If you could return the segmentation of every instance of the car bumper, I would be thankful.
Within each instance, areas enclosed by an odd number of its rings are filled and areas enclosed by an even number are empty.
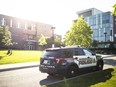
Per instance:
[[[42,73],[46,73],[59,74],[63,74],[67,73],[68,69],[68,67],[66,66],[49,66],[41,65],[40,64],[39,69]]]

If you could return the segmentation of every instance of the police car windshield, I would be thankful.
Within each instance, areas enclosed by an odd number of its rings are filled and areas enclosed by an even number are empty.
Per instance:
[[[61,56],[60,51],[58,50],[47,50],[44,52],[42,57],[49,57],[60,58]]]

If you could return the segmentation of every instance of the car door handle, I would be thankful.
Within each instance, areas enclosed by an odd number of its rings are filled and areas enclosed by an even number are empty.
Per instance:
[[[86,58],[91,58],[89,57],[88,57]]]
[[[78,56],[77,58],[76,56],[75,60],[79,60]]]

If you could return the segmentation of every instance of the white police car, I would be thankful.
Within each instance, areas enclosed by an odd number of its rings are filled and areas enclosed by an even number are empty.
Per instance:
[[[44,73],[48,73],[49,75],[53,75],[57,74],[69,76],[70,74],[70,76],[77,75],[79,71],[86,69],[92,68],[93,69],[98,70],[102,70],[103,68],[104,63],[102,57],[97,55],[88,49],[79,47],[65,47],[61,48],[50,48],[46,49],[41,58],[40,57],[40,61],[39,70]]]

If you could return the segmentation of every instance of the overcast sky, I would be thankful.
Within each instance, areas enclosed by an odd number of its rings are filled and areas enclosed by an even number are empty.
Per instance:
[[[93,7],[105,12],[106,11],[110,11],[114,10],[112,8],[113,4],[116,4],[116,0],[0,0],[0,14],[2,14],[17,17],[32,20],[48,24],[53,25],[55,28],[56,26],[55,33],[62,35],[64,35],[70,28],[72,24],[72,20],[77,19],[77,15],[76,12],[79,11],[86,9],[93,8]]]

